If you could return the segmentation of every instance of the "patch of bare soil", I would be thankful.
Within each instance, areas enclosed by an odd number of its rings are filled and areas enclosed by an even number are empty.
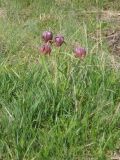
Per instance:
[[[119,150],[115,152],[114,151],[112,158],[111,156],[111,160],[120,160],[120,150]]]
[[[116,28],[117,29],[112,29],[110,28],[106,30],[98,30],[93,33],[92,33],[88,36],[91,38],[96,42],[98,43],[102,40],[101,39],[103,40],[107,43],[108,49],[110,52],[111,53],[114,55],[120,56],[120,29]]]
[[[106,37],[106,39],[110,52],[119,56],[120,56],[120,30],[116,29],[117,30],[107,30],[105,35]]]
[[[116,11],[107,10],[105,11],[101,11],[99,15],[99,19],[102,21],[109,22],[113,22],[120,23],[120,12]]]
[[[97,16],[100,21],[105,22],[109,24],[110,24],[111,27],[105,30],[98,30],[94,32],[96,33],[91,33],[90,36],[92,39],[98,42],[102,39],[102,40],[106,41],[106,42],[108,45],[108,50],[114,55],[120,56],[120,12],[116,11],[103,11],[99,12]],[[112,26],[114,26],[114,30],[113,28]]]
[[[116,24],[116,29],[113,30],[111,29],[106,30],[106,31],[105,35],[106,39],[110,52],[119,56],[120,56],[120,12],[116,11],[111,11],[107,10],[109,11],[105,11],[101,14],[100,19],[101,20],[107,22],[113,23]]]

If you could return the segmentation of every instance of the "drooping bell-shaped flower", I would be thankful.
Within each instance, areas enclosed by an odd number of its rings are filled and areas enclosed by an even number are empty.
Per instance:
[[[55,43],[57,47],[60,47],[64,42],[64,37],[61,35],[57,35],[54,40]]]
[[[50,42],[52,41],[53,37],[53,33],[50,31],[44,31],[42,35],[42,38],[45,43]]]
[[[49,54],[49,56],[51,52],[51,48],[49,44],[45,44],[39,48],[40,53],[45,55]]]
[[[86,55],[86,49],[78,46],[79,47],[75,47],[73,51],[73,52],[76,58],[84,58]]]

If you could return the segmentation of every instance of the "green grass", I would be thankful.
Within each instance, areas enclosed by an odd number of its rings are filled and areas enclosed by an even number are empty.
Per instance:
[[[105,9],[107,7],[117,11],[120,5],[119,2],[106,0],[95,1],[89,0],[85,1],[79,0],[54,1],[46,0],[13,0],[9,1],[5,0],[0,0],[0,5],[7,15],[0,18],[0,159],[7,160],[87,160],[92,159],[97,160],[109,160],[112,152],[117,150],[120,146],[120,88],[120,70],[115,66],[111,60],[111,55],[106,44],[100,34],[98,42],[92,40],[90,35],[97,30],[101,31],[110,27],[115,27],[115,24],[105,23],[96,19],[96,13],[88,14],[88,11]],[[49,29],[56,33],[60,33],[64,35],[67,42],[67,46],[62,46],[60,54],[58,48],[54,47],[50,57],[40,57],[37,47],[41,44],[40,34],[44,31]],[[72,52],[72,46],[77,41],[88,50],[88,54],[84,60],[75,59]]]

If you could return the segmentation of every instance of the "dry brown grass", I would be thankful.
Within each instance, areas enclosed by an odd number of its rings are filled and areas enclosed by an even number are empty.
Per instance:
[[[6,17],[7,13],[6,15],[6,10],[2,8],[0,8],[0,18],[2,18]]]

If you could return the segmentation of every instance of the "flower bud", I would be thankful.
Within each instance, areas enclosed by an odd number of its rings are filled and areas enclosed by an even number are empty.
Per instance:
[[[40,48],[39,50],[41,51],[39,52],[45,55],[49,54],[49,56],[51,52],[51,48],[49,44],[45,44],[41,47]]]
[[[57,35],[54,40],[56,44],[57,47],[60,47],[64,42],[64,37],[60,35]]]
[[[42,35],[42,38],[44,41],[46,43],[50,41],[52,41],[53,37],[53,33],[49,31],[44,31]]]
[[[86,56],[86,52],[85,48],[77,47],[76,48],[75,47],[73,51],[75,56],[75,57],[80,58],[84,58]]]

